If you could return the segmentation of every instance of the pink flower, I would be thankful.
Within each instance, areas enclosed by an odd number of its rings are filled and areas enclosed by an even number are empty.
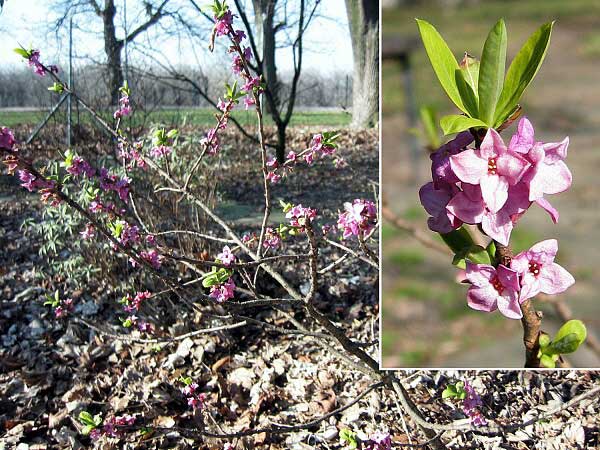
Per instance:
[[[450,165],[453,171],[460,181],[481,186],[483,199],[487,207],[494,213],[499,211],[506,202],[508,195],[508,186],[518,183],[530,165],[526,159],[513,151],[507,149],[499,134],[493,129],[489,129],[479,150],[469,149],[450,157]]]
[[[234,42],[239,43],[244,39],[246,38],[246,35],[244,31],[240,30],[235,30],[232,38]]]
[[[156,270],[160,269],[160,268],[162,264],[163,257],[160,255],[158,253],[155,249],[153,249],[149,251],[144,251],[140,252],[140,257],[145,260]]]
[[[123,94],[119,100],[119,109],[114,113],[113,117],[116,119],[126,116],[130,115],[132,111],[132,109],[130,105],[129,96],[124,94]]]
[[[246,110],[255,105],[256,103],[253,97],[249,95],[246,95],[244,99],[244,105]]]
[[[0,130],[0,148],[8,150],[12,150],[15,143],[16,142],[13,133],[10,129],[6,127],[2,127]]]
[[[290,151],[287,156],[287,161],[291,162],[295,162],[296,160],[297,155],[296,154],[294,151]]]
[[[224,265],[228,267],[233,263],[235,262],[236,258],[236,257],[232,252],[228,245],[224,246],[221,253],[217,255],[218,260],[220,260]]]
[[[66,168],[67,172],[75,176],[78,176],[84,173],[86,177],[91,178],[95,175],[96,171],[89,163],[79,156],[74,156],[72,162],[70,166]]]
[[[353,235],[363,237],[369,234],[374,227],[377,221],[377,211],[374,203],[367,200],[355,199],[352,203],[348,202],[344,203],[344,207],[345,211],[339,214],[338,219],[338,228],[343,230],[343,238],[345,239]]]
[[[234,297],[234,293],[236,286],[232,278],[229,278],[228,281],[220,285],[216,285],[212,286],[209,296],[215,299],[219,304],[229,299]]]
[[[391,437],[389,433],[376,432],[370,436],[368,441],[364,442],[364,450],[392,450],[391,444],[392,445]]]
[[[21,186],[25,188],[30,192],[33,192],[37,187],[37,183],[35,183],[36,177],[28,171],[26,170],[19,170],[18,173],[19,178],[22,182]]]
[[[261,81],[260,76],[259,76],[248,79],[249,80],[242,86],[242,90],[247,92],[251,92],[256,88],[260,88]]]
[[[491,312],[497,309],[505,316],[512,319],[520,319],[522,315],[519,302],[519,289],[520,291],[518,272],[503,265],[499,265],[497,269],[490,265],[480,264],[473,264],[467,260],[466,269],[466,275],[467,281],[472,284],[467,293],[468,305],[473,309],[482,311]]]
[[[466,415],[471,419],[471,423],[476,426],[483,426],[487,424],[486,420],[480,413],[479,409],[482,405],[481,399],[479,395],[470,384],[466,379],[464,382],[464,389],[466,393],[466,397],[463,401],[462,408]]]
[[[93,224],[91,223],[87,223],[85,229],[79,233],[84,240],[92,239],[95,235],[95,229]]]
[[[554,260],[558,250],[558,244],[556,239],[550,239],[537,243],[528,250],[520,253],[512,259],[511,268],[519,273],[521,285],[520,299],[521,303],[527,299],[532,298],[541,292],[552,295],[562,293],[572,285],[575,281],[572,275],[561,266],[555,263]]]
[[[458,177],[455,175],[450,166],[450,156],[460,153],[462,150],[474,140],[473,135],[468,131],[460,133],[452,140],[443,145],[436,151],[429,156],[432,162],[431,172],[434,186],[439,189],[439,183],[444,182],[453,184],[459,181]]]
[[[421,203],[427,212],[431,217],[428,218],[428,225],[430,230],[442,233],[448,233],[454,229],[458,228],[462,225],[462,221],[458,218],[456,213],[446,207],[459,189],[446,183],[440,184],[440,188],[436,189],[433,181],[423,185],[419,191],[419,195]]]
[[[263,247],[266,248],[277,249],[281,244],[281,237],[277,231],[270,227],[266,227],[265,234],[263,243]]]
[[[34,67],[34,71],[37,75],[41,76],[45,76],[45,71],[43,66],[39,59],[40,57],[40,51],[38,50],[33,50],[30,54],[28,61],[30,67],[32,66]]]
[[[308,165],[312,165],[314,161],[316,154],[314,151],[309,151],[304,157],[305,161]]]
[[[215,24],[216,36],[222,36],[228,34],[232,23],[233,23],[233,14],[228,9],[223,16],[219,19],[215,18],[216,22]]]
[[[168,146],[163,145],[159,145],[152,148],[150,151],[151,156],[155,158],[162,158],[167,156],[172,152],[172,148]]]
[[[272,184],[276,184],[281,180],[281,176],[275,172],[273,171],[269,171],[267,174],[266,179],[272,183]]]
[[[494,213],[486,206],[482,196],[481,187],[479,186],[462,183],[463,191],[458,193],[448,202],[446,209],[450,215],[454,216],[461,221],[470,224],[481,224],[483,231],[489,236],[503,245],[508,245],[510,237],[514,224],[529,207],[531,203],[527,198],[527,189],[525,185],[521,183],[515,186],[510,187],[508,193],[508,200],[503,208],[499,211]]]
[[[103,208],[103,207],[102,203],[98,200],[94,200],[90,202],[89,209],[92,213],[97,213],[102,212]]]
[[[147,234],[145,239],[147,244],[153,246],[157,245],[156,244],[156,239],[155,235],[151,234]]]
[[[342,157],[338,157],[334,159],[333,163],[335,168],[338,169],[343,168],[347,166],[347,164],[344,158]]]
[[[290,209],[286,214],[286,218],[290,219],[291,226],[303,229],[307,222],[307,221],[312,222],[315,217],[317,212],[313,209],[308,207],[303,207],[300,203]]]

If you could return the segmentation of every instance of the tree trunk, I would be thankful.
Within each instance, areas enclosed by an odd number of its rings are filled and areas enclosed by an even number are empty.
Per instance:
[[[286,133],[287,123],[279,121],[277,124],[277,141],[275,149],[277,161],[282,165],[285,161],[286,137]]]
[[[258,41],[257,45],[261,50],[262,72],[266,82],[268,84],[272,99],[272,103],[266,102],[267,112],[271,113],[273,108],[277,108],[280,106],[279,91],[279,84],[277,74],[275,58],[276,52],[276,41],[275,36],[276,32],[273,22],[277,0],[253,0],[254,16],[256,30],[256,34]]]
[[[123,77],[121,59],[121,51],[123,46],[123,42],[117,39],[114,20],[116,14],[116,10],[114,0],[105,0],[105,7],[102,13],[104,32],[105,52],[107,56],[108,81],[108,85],[111,101],[111,105],[117,105],[119,101],[119,89],[123,84]]]
[[[371,0],[346,0],[346,6],[353,51],[353,93],[352,118],[351,127],[356,128],[366,128],[374,125],[378,118],[379,94],[379,24],[378,19],[379,13],[378,2]]]

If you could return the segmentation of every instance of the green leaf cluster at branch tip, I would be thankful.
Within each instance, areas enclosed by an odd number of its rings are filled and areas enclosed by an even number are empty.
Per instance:
[[[532,34],[519,51],[505,74],[507,39],[506,27],[503,19],[498,20],[487,36],[481,55],[481,61],[466,53],[460,64],[438,31],[429,23],[423,20],[417,19],[417,24],[429,59],[440,83],[447,95],[464,114],[444,116],[440,121],[440,126],[446,135],[454,134],[468,129],[487,128],[499,128],[519,107],[518,103],[526,88],[536,75],[545,57],[549,43],[554,22],[545,24]]]

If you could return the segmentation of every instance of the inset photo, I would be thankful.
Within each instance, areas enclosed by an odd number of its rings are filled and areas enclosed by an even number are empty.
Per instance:
[[[387,368],[588,368],[600,366],[600,306],[595,292],[600,280],[600,216],[596,196],[600,153],[595,150],[600,135],[598,109],[600,86],[595,80],[600,56],[597,31],[590,17],[594,2],[543,2],[530,0],[517,2],[450,2],[430,1],[389,3],[382,16],[383,139],[382,144],[382,367]]]

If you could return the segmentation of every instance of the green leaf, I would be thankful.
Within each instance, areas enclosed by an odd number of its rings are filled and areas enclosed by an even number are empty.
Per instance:
[[[551,342],[551,340],[548,334],[542,332],[540,335],[539,340],[539,345],[541,350],[544,350]]]
[[[479,117],[491,127],[494,125],[494,116],[497,103],[503,88],[505,70],[507,37],[505,24],[503,19],[500,19],[491,30],[485,42],[482,54],[479,72],[478,86],[479,108]]]
[[[342,429],[339,435],[341,440],[346,441],[344,442],[348,443],[350,449],[356,449],[358,445],[358,443],[356,437],[356,433],[352,431],[349,429]]]
[[[463,58],[459,65],[460,68],[463,73],[464,77],[467,82],[471,87],[477,97],[480,62],[476,58],[472,56],[467,53],[466,52]]]
[[[540,359],[541,364],[543,367],[550,368],[555,368],[556,365],[553,357],[548,355],[544,354]]]
[[[587,335],[587,331],[585,326],[580,320],[570,320],[561,327],[552,341],[545,350],[545,353],[563,354],[567,353],[571,353],[577,350],[579,346],[583,343]]]
[[[421,107],[419,112],[422,124],[425,132],[425,136],[427,140],[427,144],[434,149],[440,147],[441,143],[437,125],[437,115],[435,109],[431,106],[427,105]]]
[[[486,250],[482,247],[478,245],[474,245],[467,247],[456,253],[453,259],[452,264],[462,269],[466,269],[466,260],[476,264],[486,264],[490,265],[491,261],[490,257]]]
[[[466,112],[457,87],[455,81],[455,70],[459,68],[458,64],[455,57],[442,37],[432,25],[424,20],[416,19],[420,34],[427,53],[432,66],[440,83],[447,94],[460,110]]]
[[[468,231],[465,228],[461,227],[460,228],[444,234],[440,233],[440,235],[448,247],[455,253],[459,252],[464,248],[474,245],[472,238]]]
[[[442,393],[442,399],[452,398],[456,398],[458,395],[458,393],[454,385],[448,385],[444,390]]]
[[[491,261],[494,261],[496,257],[496,247],[494,239],[493,241],[492,239],[486,248],[486,250],[489,256]]]
[[[23,48],[15,48],[14,51],[16,53],[23,57],[23,58],[28,59],[31,53]]]
[[[554,21],[543,25],[535,32],[531,35],[517,54],[509,67],[501,94],[496,108],[495,121],[496,126],[499,126],[509,115],[514,109],[518,103],[524,91],[535,76],[544,60],[550,40]]]
[[[473,90],[469,84],[464,77],[464,72],[460,69],[456,69],[455,74],[455,79],[461,98],[466,109],[468,114],[473,118],[477,118],[479,113],[478,108],[478,100]]]
[[[450,115],[442,117],[440,121],[440,125],[445,135],[455,134],[466,130],[470,128],[485,127],[487,128],[487,124],[481,120],[476,118],[472,118],[461,115]]]

